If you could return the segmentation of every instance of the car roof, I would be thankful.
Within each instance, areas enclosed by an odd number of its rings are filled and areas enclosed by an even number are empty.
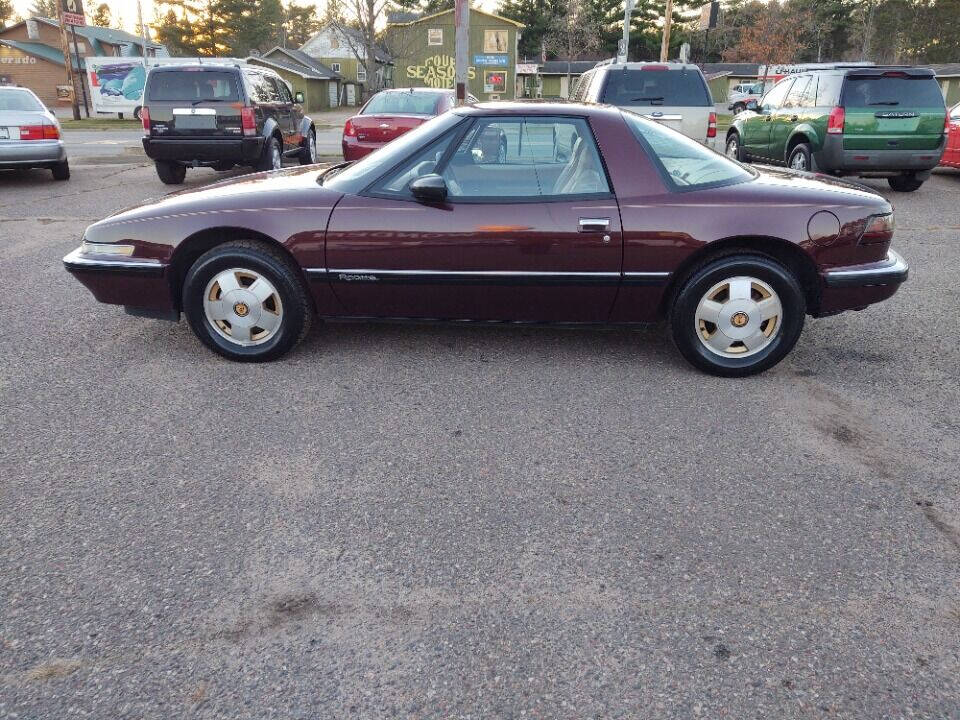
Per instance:
[[[149,68],[151,72],[171,72],[187,70],[192,72],[200,70],[209,70],[216,71],[250,69],[267,72],[274,72],[266,67],[237,63],[219,62],[221,63],[211,62],[209,63],[183,63],[158,65],[154,65]]]
[[[490,116],[533,115],[554,116],[559,115],[570,116],[593,117],[607,115],[619,115],[621,111],[611,105],[588,103],[560,102],[538,99],[526,99],[522,100],[482,102],[457,108],[452,112],[472,116]]]
[[[598,64],[596,68],[615,70],[643,69],[644,67],[657,66],[664,70],[672,71],[683,70],[695,71],[702,74],[700,67],[694,64],[673,62],[638,61],[625,63],[609,62],[602,64]]]

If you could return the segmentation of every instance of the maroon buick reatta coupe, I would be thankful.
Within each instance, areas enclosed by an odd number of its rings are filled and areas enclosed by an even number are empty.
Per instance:
[[[798,340],[807,314],[817,317],[866,306],[890,297],[907,277],[906,262],[889,248],[893,230],[892,207],[880,194],[845,182],[783,169],[746,167],[655,123],[611,107],[552,103],[493,103],[460,108],[434,118],[357,163],[304,167],[248,176],[177,194],[119,213],[88,227],[80,247],[63,259],[66,266],[102,302],[124,305],[131,314],[177,320],[183,311],[196,335],[213,350],[233,360],[264,361],[282,356],[307,333],[312,318],[396,318],[565,323],[638,323],[665,318],[676,346],[691,364],[715,375],[740,376],[763,371],[780,361]]]

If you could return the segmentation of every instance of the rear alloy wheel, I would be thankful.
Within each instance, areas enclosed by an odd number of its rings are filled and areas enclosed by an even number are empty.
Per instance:
[[[920,188],[924,181],[917,179],[913,173],[908,173],[896,176],[889,177],[888,182],[891,188],[898,192],[912,192]]]
[[[280,146],[276,138],[272,137],[267,140],[257,170],[264,171],[278,170],[282,168],[282,156]]]
[[[68,161],[65,161],[58,163],[51,168],[54,180],[61,181],[69,180],[70,176],[70,170]]]
[[[172,185],[184,183],[186,171],[186,166],[180,163],[157,160],[155,164],[158,176],[163,183]]]
[[[810,147],[807,143],[799,143],[791,150],[787,164],[792,170],[804,171],[808,172],[812,170],[812,157]]]
[[[731,158],[741,162],[745,162],[745,156],[740,141],[740,137],[737,132],[733,132],[728,135],[726,143],[726,155]]]
[[[306,165],[315,164],[317,161],[317,157],[316,136],[315,132],[312,128],[306,137],[304,145],[301,150],[299,157],[300,165]]]
[[[792,273],[772,258],[759,255],[731,255],[706,264],[694,272],[676,295],[670,313],[669,321],[673,340],[683,356],[697,368],[717,376],[737,377],[759,373],[775,365],[787,355],[798,339],[804,323],[805,301],[801,288]]]
[[[277,358],[289,351],[308,331],[312,314],[307,293],[298,271],[282,253],[266,244],[252,241],[240,241],[217,246],[199,258],[189,270],[183,286],[182,305],[192,329],[199,339],[216,352],[230,359],[240,361],[265,361]]]

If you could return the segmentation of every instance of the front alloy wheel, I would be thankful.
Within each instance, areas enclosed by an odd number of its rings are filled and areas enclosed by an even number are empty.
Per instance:
[[[730,255],[708,262],[693,272],[676,292],[670,309],[669,322],[674,343],[683,356],[697,368],[714,375],[733,377],[759,373],[775,365],[789,353],[802,331],[806,307],[804,295],[794,274],[773,258],[762,255],[742,253]]]

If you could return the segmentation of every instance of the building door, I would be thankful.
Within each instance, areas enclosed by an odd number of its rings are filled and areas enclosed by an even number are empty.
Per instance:
[[[332,80],[328,82],[328,93],[329,105],[331,108],[335,108],[339,106],[338,97],[338,83]]]
[[[346,104],[349,106],[354,106],[356,103],[356,86],[352,84],[348,84],[346,87]]]

